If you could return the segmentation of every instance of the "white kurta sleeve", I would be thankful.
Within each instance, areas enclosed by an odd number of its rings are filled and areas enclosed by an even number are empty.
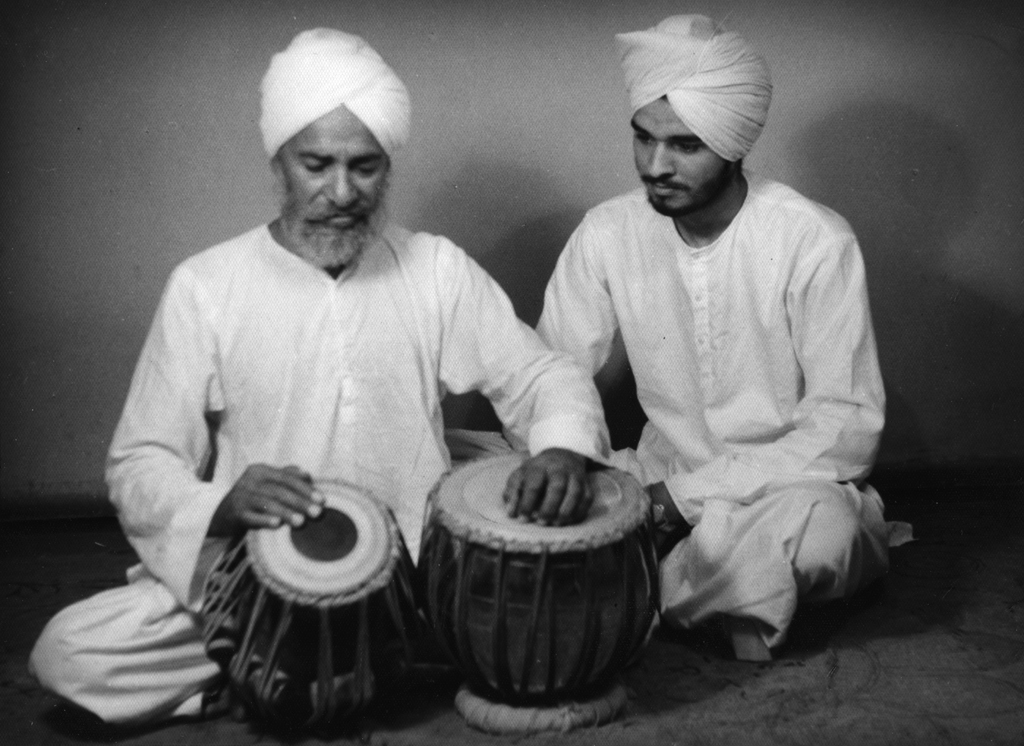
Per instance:
[[[440,378],[447,389],[455,393],[478,390],[491,401],[499,418],[517,439],[525,441],[532,455],[551,447],[565,448],[602,462],[608,458],[609,439],[598,394],[591,379],[567,354],[549,349],[529,326],[519,320],[509,299],[497,283],[467,255],[445,239],[437,239],[441,242],[437,254],[436,277],[443,318]]]
[[[210,305],[202,303],[201,289],[187,272],[179,268],[173,273],[162,298],[136,368],[125,407],[108,454],[106,474],[111,498],[129,541],[150,573],[163,582],[182,603],[187,605],[198,557],[212,516],[227,489],[200,480],[199,474],[209,450],[209,435],[204,413],[219,408],[215,343],[208,314],[212,313]]]
[[[718,499],[749,503],[763,495],[769,487],[803,480],[858,481],[870,473],[884,422],[884,393],[869,308],[864,268],[858,245],[851,234],[838,245],[833,243],[827,251],[814,252],[814,259],[797,268],[786,299],[794,351],[803,375],[803,392],[792,414],[792,429],[773,442],[736,453],[726,452],[693,471],[675,470],[665,483],[685,518],[698,520],[705,500]]]
[[[545,292],[543,312],[537,326],[537,331],[545,343],[556,349],[567,351],[592,375],[596,374],[607,361],[610,355],[617,324],[612,300],[604,274],[603,264],[592,257],[590,253],[600,240],[599,231],[586,221],[575,230],[559,258]]]

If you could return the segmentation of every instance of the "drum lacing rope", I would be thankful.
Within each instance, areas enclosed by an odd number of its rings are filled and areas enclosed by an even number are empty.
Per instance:
[[[281,644],[291,625],[293,615],[292,610],[293,606],[292,602],[285,601],[266,656],[261,674],[259,683],[256,687],[257,698],[261,704],[274,702],[273,688],[277,682],[278,669],[276,665]],[[265,713],[265,717],[271,713]]]
[[[239,541],[227,550],[208,577],[204,586],[202,610],[204,644],[209,648],[211,644],[233,616],[241,602],[239,587],[246,579],[249,567],[244,543]]]
[[[549,553],[546,549],[541,553],[539,565],[536,571],[535,587],[527,629],[527,636],[524,651],[523,666],[520,681],[520,687],[519,694],[527,694],[533,666],[537,634],[537,623],[543,595],[551,590],[548,580],[548,565]],[[553,669],[549,666],[549,672]]]
[[[399,634],[407,661],[411,661],[413,654],[412,644],[406,629],[406,620],[401,610],[401,603],[398,595],[401,594],[406,602],[408,608],[415,608],[416,604],[406,574],[397,572],[395,577],[396,583],[385,590],[384,598],[395,628]],[[401,561],[407,561],[404,554]]]
[[[244,685],[249,677],[252,662],[253,647],[258,620],[262,617],[268,594],[266,587],[258,586],[255,602],[249,614],[249,618],[242,643],[231,662],[229,672],[230,680],[240,686],[241,691],[245,691]],[[258,702],[246,702],[250,707],[255,706],[261,710]],[[261,661],[255,661],[256,668],[260,665]]]
[[[329,610],[322,608],[319,612],[319,623],[318,674],[316,684],[316,702],[307,726],[320,722],[330,722],[334,717],[336,698],[336,685],[334,673],[334,658]]]

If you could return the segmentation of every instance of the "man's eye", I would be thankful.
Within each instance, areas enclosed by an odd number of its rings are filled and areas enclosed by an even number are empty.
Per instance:
[[[689,142],[683,142],[681,143],[676,143],[674,147],[680,152],[686,154],[692,154],[696,153],[701,149],[702,145],[701,143]]]
[[[353,170],[363,176],[372,176],[381,170],[381,163],[378,161],[370,161],[368,162],[364,162],[358,163],[353,166]]]
[[[648,144],[653,140],[649,134],[640,132],[635,132],[634,137],[636,141],[642,144]]]

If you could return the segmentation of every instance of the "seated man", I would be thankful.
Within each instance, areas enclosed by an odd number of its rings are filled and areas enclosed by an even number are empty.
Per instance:
[[[317,478],[338,478],[366,489],[390,504],[412,556],[417,556],[427,494],[449,466],[440,405],[444,393],[480,390],[489,397],[507,429],[528,444],[531,453],[508,488],[555,522],[579,520],[588,508],[585,461],[607,457],[607,437],[594,384],[567,354],[551,352],[517,317],[499,286],[461,250],[442,237],[407,231],[385,221],[384,201],[393,156],[408,137],[410,99],[400,79],[362,39],[335,30],[317,29],[300,34],[272,61],[262,83],[261,132],[280,193],[280,214],[274,221],[185,260],[172,274],[146,341],[109,454],[107,473],[111,498],[141,563],[129,570],[129,583],[66,608],[49,623],[32,652],[30,667],[42,685],[111,722],[130,723],[204,712],[204,692],[215,691],[221,672],[205,653],[197,616],[204,577],[230,537],[252,527],[298,526],[322,511],[311,485]],[[212,448],[217,455],[209,482],[199,479]],[[211,444],[206,417],[220,420]]]
[[[555,348],[569,351],[594,374],[608,361],[615,332],[620,332],[648,421],[636,449],[614,453],[613,461],[639,478],[668,524],[685,522],[693,531],[662,560],[662,620],[687,628],[713,618],[724,620],[739,658],[765,659],[784,638],[799,598],[823,600],[847,595],[887,570],[888,548],[882,501],[864,481],[872,466],[884,420],[884,400],[859,246],[845,219],[785,186],[745,171],[742,160],[762,131],[772,94],[767,63],[740,38],[701,16],[675,16],[648,30],[616,37],[631,101],[634,159],[643,187],[592,208],[570,239],[548,286],[538,332]]]

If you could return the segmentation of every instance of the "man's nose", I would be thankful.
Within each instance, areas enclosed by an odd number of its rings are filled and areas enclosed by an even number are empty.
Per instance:
[[[656,143],[649,152],[647,168],[648,176],[655,178],[671,175],[673,170],[667,149],[664,143]]]
[[[338,171],[334,176],[328,187],[329,196],[334,203],[340,206],[344,206],[349,204],[356,198],[356,191],[353,186],[350,174],[346,168]]]

